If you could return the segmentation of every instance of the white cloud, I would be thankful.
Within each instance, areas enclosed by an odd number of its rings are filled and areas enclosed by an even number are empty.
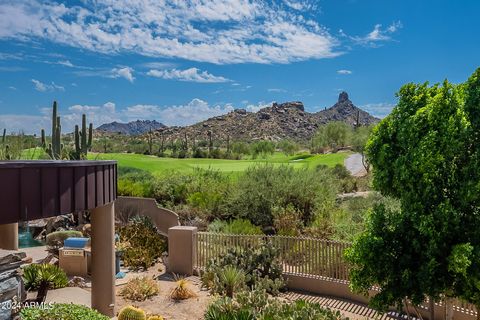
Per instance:
[[[123,115],[130,121],[138,119],[155,119],[167,125],[190,125],[207,119],[211,117],[222,115],[227,113],[233,111],[233,107],[229,104],[221,106],[219,105],[211,106],[205,101],[197,98],[184,105],[178,105],[163,107],[155,105],[136,105],[126,108]]]
[[[395,106],[395,104],[389,103],[371,103],[361,106],[360,107],[360,108],[379,118],[383,118],[389,114]]]
[[[277,88],[270,88],[266,90],[269,92],[283,93],[288,92],[285,89]]]
[[[57,64],[69,67],[74,67],[74,65],[68,60],[61,60],[57,62]]]
[[[234,0],[220,0],[200,1],[196,0],[170,1],[145,0],[141,1],[119,0],[85,0],[69,6],[69,2],[32,0],[4,0],[0,5],[0,39],[18,39],[24,41],[28,40],[45,39],[53,42],[97,52],[112,54],[120,52],[132,52],[152,57],[175,58],[220,64],[253,62],[254,63],[286,63],[311,59],[331,58],[340,54],[336,49],[340,42],[316,21],[299,12],[288,10],[282,5],[268,1]],[[305,9],[310,1],[287,0],[287,6]]]
[[[48,116],[36,115],[28,115],[6,114],[2,114],[0,117],[0,128],[6,128],[8,133],[16,133],[23,132],[27,134],[35,134],[39,135],[42,128],[50,128],[51,126],[50,118]]]
[[[12,86],[7,87],[11,90],[17,90],[17,88],[13,86]]]
[[[86,114],[88,122],[92,122],[95,128],[105,123],[109,123],[115,121],[122,122],[126,122],[138,120],[156,120],[170,126],[178,125],[182,126],[189,125],[208,119],[208,118],[225,114],[234,110],[234,107],[230,103],[212,105],[201,99],[196,98],[185,104],[165,106],[142,104],[137,104],[120,109],[112,102],[107,102],[102,105],[85,105],[77,104],[64,109],[62,105],[59,105],[59,115],[61,116],[62,132],[73,132],[75,125],[81,124],[81,120],[82,114]],[[6,128],[10,132],[24,131],[29,134],[39,134],[41,129],[45,127],[48,135],[51,121],[51,106],[39,108],[39,115],[24,115],[0,114],[0,128]],[[250,104],[245,108],[250,111],[257,111],[266,106],[263,102],[256,105]]]
[[[263,102],[259,102],[259,103],[255,105],[256,104],[250,104],[246,106],[246,110],[250,112],[257,112],[264,108],[269,107],[271,107],[273,102],[267,103]]]
[[[149,62],[141,64],[142,67],[152,69],[162,69],[171,68],[175,67],[175,64],[170,62]]]
[[[317,8],[317,4],[315,1],[299,0],[284,0],[283,2],[289,7],[298,11],[303,11],[316,10]]]
[[[135,78],[134,78],[133,74],[134,70],[132,68],[128,67],[124,67],[120,68],[113,68],[109,77],[116,78],[120,78],[118,77],[124,78],[129,81],[132,82],[133,82]]]
[[[206,71],[202,71],[196,68],[188,68],[190,69],[180,70],[175,69],[167,70],[151,70],[147,72],[147,76],[148,75],[165,79],[171,79],[175,80],[191,82],[210,83],[219,83],[231,81],[229,79],[219,76],[213,75]]]
[[[57,85],[53,82],[50,83],[52,84],[47,84],[35,79],[31,79],[31,81],[34,85],[35,90],[42,92],[53,91],[65,91],[65,89],[63,86]]]
[[[348,75],[352,74],[352,71],[351,70],[341,69],[342,70],[337,70],[337,73],[340,74],[344,75]]]
[[[375,24],[374,29],[365,36],[361,37],[351,37],[351,39],[360,44],[367,45],[375,45],[375,43],[379,42],[392,40],[392,34],[396,33],[400,29],[403,27],[402,23],[399,21],[394,22],[386,28],[382,28],[382,24]]]

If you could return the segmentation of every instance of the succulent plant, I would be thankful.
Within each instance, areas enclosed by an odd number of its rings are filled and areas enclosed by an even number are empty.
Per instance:
[[[131,306],[127,306],[123,308],[119,312],[118,316],[118,320],[147,320],[146,314],[145,313],[142,309]]]
[[[161,316],[157,315],[152,315],[154,316],[150,316],[146,319],[149,320],[163,320],[165,319]]]

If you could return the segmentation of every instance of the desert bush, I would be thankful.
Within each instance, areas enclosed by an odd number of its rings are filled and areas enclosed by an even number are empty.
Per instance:
[[[167,250],[167,242],[164,236],[160,235],[150,219],[146,217],[135,217],[129,225],[118,227],[118,233],[120,237],[120,241],[124,249],[123,254],[123,260],[125,265],[135,270],[142,269],[146,270],[155,263],[162,253]]]
[[[241,219],[235,219],[237,220],[228,221],[214,220],[208,227],[208,231],[213,232],[231,234],[243,234],[248,235],[263,234],[261,228],[252,224],[249,220]]]
[[[277,146],[285,155],[290,156],[295,154],[299,149],[299,145],[296,143],[290,140],[285,140],[287,139],[280,141]]]
[[[329,149],[335,152],[339,149],[338,148],[346,146],[349,142],[353,133],[353,128],[349,125],[344,122],[338,121],[333,121],[320,127],[315,134],[312,140],[312,152],[323,152]]]
[[[245,273],[241,270],[240,270],[233,266],[229,265],[219,270],[217,274],[219,276],[215,277],[214,288],[216,288],[215,293],[224,294],[228,297],[233,298],[234,294],[239,290],[243,289],[245,285]]]
[[[36,320],[40,319],[45,320],[56,320],[60,319],[65,320],[76,320],[80,319],[85,320],[109,320],[110,318],[101,314],[97,311],[82,305],[68,304],[54,303],[51,308],[25,308],[21,310],[20,315],[21,320]]]
[[[277,294],[284,285],[282,274],[282,266],[278,257],[279,252],[271,243],[267,242],[254,249],[250,247],[240,250],[240,248],[231,248],[227,250],[226,254],[212,259],[207,264],[206,269],[201,278],[203,286],[212,289],[213,292],[223,291],[221,279],[219,279],[219,275],[223,272],[225,267],[235,267],[242,271],[245,275],[245,284],[250,288],[254,287],[258,285],[262,287],[270,293]],[[221,287],[215,287],[218,283]]]
[[[252,156],[254,159],[260,156],[260,157],[265,158],[270,155],[272,155],[275,151],[275,146],[273,142],[264,140],[261,140],[250,145],[250,152]]]
[[[175,277],[176,282],[169,295],[171,299],[176,300],[184,300],[195,297],[197,296],[195,292],[194,293],[190,287],[190,282],[186,279],[182,277]]]
[[[287,205],[285,208],[279,207],[273,207],[273,225],[275,229],[277,235],[290,236],[299,236],[303,229],[303,226],[300,212],[291,205]]]
[[[346,319],[337,311],[332,311],[323,307],[317,303],[313,303],[302,300],[298,300],[294,302],[281,301],[268,296],[265,291],[259,290],[253,290],[251,291],[245,291],[238,294],[234,300],[228,297],[220,297],[213,301],[208,307],[205,313],[205,320],[261,320],[278,319],[301,320],[339,320]]]
[[[187,204],[194,208],[202,210],[212,216],[218,216],[223,210],[226,195],[230,182],[228,178],[217,171],[209,169],[196,169],[190,173],[185,173],[171,172],[155,179],[154,194],[157,201],[162,205],[168,207],[173,207]]]
[[[152,182],[154,178],[152,174],[146,171],[134,168],[128,167],[119,167],[118,174],[118,194],[122,196],[147,197],[153,197],[153,186]]]
[[[143,301],[158,294],[160,290],[158,284],[153,278],[145,277],[139,277],[129,280],[127,284],[120,290],[120,295],[124,297],[129,300],[136,301]]]
[[[250,149],[247,143],[243,142],[234,142],[231,147],[231,151],[233,154],[237,154],[241,156],[240,157],[244,155],[248,155],[250,153]]]
[[[352,176],[345,166],[342,164],[336,164],[331,170],[334,176],[338,179],[340,187],[340,192],[348,193],[352,192],[357,191],[357,189],[356,178]]]
[[[238,179],[227,200],[224,218],[235,219],[241,218],[250,220],[253,224],[265,227],[273,226],[273,211],[275,207],[285,208],[289,205],[293,206],[300,214],[302,221],[306,224],[310,222],[315,212],[328,210],[335,204],[335,198],[338,187],[331,174],[323,171],[314,171],[306,169],[295,169],[289,166],[275,167],[271,165],[259,165],[248,168]]]
[[[68,286],[68,279],[64,271],[57,266],[49,264],[31,264],[23,267],[22,271],[23,275],[22,276],[27,290],[34,290],[38,289],[43,284],[49,288],[54,289],[62,288]]]

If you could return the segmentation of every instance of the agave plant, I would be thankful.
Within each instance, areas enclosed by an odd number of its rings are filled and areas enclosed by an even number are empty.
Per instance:
[[[222,269],[218,275],[218,279],[221,285],[224,289],[227,297],[233,298],[235,292],[245,286],[245,273],[241,270],[240,270],[233,266],[227,266]]]
[[[197,294],[191,290],[189,286],[190,282],[186,279],[182,277],[175,276],[176,284],[176,285],[172,290],[170,293],[170,298],[174,300],[184,300],[198,296],[197,295]]]
[[[26,289],[29,290],[33,290],[38,289],[37,296],[33,301],[38,302],[42,302],[45,300],[47,293],[50,288],[54,289],[66,287],[68,284],[68,279],[64,271],[57,266],[49,264],[32,264],[23,268],[23,277]]]
[[[57,266],[49,264],[31,264],[23,268],[23,277],[26,290],[32,290],[39,289],[42,285],[54,289],[66,287],[68,283],[68,279],[64,271]]]

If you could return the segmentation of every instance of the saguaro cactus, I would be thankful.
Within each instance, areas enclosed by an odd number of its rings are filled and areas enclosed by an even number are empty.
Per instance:
[[[61,129],[60,118],[57,114],[57,102],[55,101],[53,102],[52,119],[52,125],[51,142],[47,145],[45,137],[45,131],[43,128],[41,131],[41,140],[42,146],[50,157],[55,160],[58,160],[62,158]]]
[[[79,127],[77,124],[75,127],[74,138],[75,136],[75,151],[72,156],[75,160],[86,159],[89,150],[91,149],[93,132],[93,125],[91,122],[89,125],[88,132],[87,134],[86,116],[84,113],[82,116],[82,129],[83,130],[79,131]]]

